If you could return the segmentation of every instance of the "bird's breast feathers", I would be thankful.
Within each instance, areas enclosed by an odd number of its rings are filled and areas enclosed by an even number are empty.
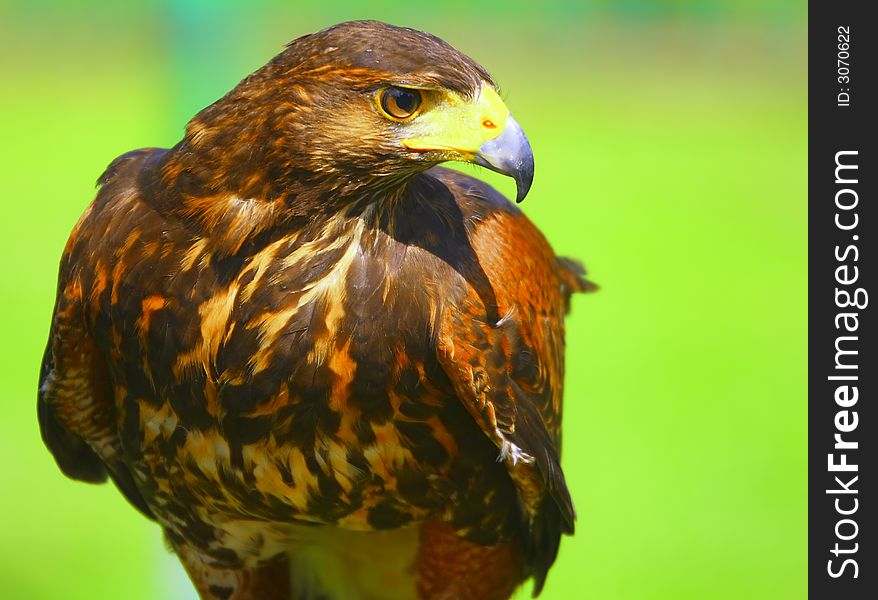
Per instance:
[[[493,214],[489,201],[475,193],[468,198],[484,215],[451,199],[467,178],[442,172],[419,193],[383,211],[372,209],[354,218],[332,218],[275,234],[231,257],[214,253],[210,239],[169,220],[136,193],[118,193],[111,183],[89,217],[88,230],[105,232],[105,237],[85,236],[69,250],[89,299],[92,330],[111,360],[117,408],[122,416],[122,442],[140,488],[162,514],[177,515],[168,525],[191,537],[192,524],[213,515],[336,524],[349,529],[389,529],[466,505],[469,514],[459,518],[460,528],[483,540],[498,539],[512,524],[511,509],[496,489],[512,488],[495,449],[460,402],[436,354],[442,319],[465,302],[483,325],[516,311],[510,306],[498,307],[497,293],[481,264],[498,262],[496,257],[480,257],[468,242],[469,231],[493,219],[506,219],[515,228],[514,212]]]

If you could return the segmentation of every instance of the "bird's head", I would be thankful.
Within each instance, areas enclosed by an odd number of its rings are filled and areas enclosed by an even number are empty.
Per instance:
[[[307,195],[307,182],[336,197],[354,197],[396,187],[426,169],[444,161],[463,161],[477,164],[513,177],[517,185],[517,201],[524,199],[533,179],[533,157],[527,138],[499,95],[489,74],[475,62],[434,35],[373,21],[343,23],[292,41],[282,53],[241,82],[232,92],[197,115],[188,125],[183,147],[214,170],[205,177],[219,187],[236,181],[239,193],[274,196],[285,193]]]

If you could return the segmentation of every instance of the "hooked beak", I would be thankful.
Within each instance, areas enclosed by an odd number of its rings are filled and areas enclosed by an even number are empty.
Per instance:
[[[415,152],[432,151],[444,153],[444,160],[461,160],[477,164],[513,178],[517,186],[516,202],[521,202],[527,194],[531,186],[534,172],[534,160],[530,145],[521,127],[511,116],[508,109],[491,84],[485,83],[474,101],[458,95],[446,97],[445,102],[417,117],[409,127],[410,135],[401,141],[404,147]]]
[[[473,162],[497,172],[512,177],[516,183],[517,191],[516,202],[520,203],[526,196],[532,184],[534,173],[534,158],[529,142],[522,129],[512,116],[508,114],[505,126],[500,136],[483,142],[474,157]]]

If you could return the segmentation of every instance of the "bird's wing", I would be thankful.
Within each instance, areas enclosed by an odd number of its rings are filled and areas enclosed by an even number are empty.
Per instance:
[[[557,258],[539,231],[517,210],[512,210],[504,199],[500,209],[484,210],[484,201],[468,227],[468,236],[492,290],[488,293],[470,284],[465,298],[444,312],[438,342],[439,359],[458,396],[486,435],[493,441],[516,486],[526,520],[525,557],[535,578],[537,593],[557,553],[561,533],[573,533],[575,513],[559,462],[564,340],[563,318],[572,292],[589,288],[576,261]],[[486,186],[459,185],[463,176],[442,177],[462,203],[497,194]]]
[[[95,232],[90,231],[91,217],[99,203],[104,205],[107,194],[132,187],[123,180],[137,176],[131,166],[124,164],[140,157],[133,152],[114,161],[99,182],[103,184],[121,168],[127,171],[113,190],[102,189],[94,203],[86,211],[72,232],[62,256],[55,304],[48,341],[41,367],[38,396],[38,415],[42,437],[61,470],[71,478],[94,483],[104,482],[109,476],[130,502],[148,516],[152,515],[122,459],[122,450],[117,427],[118,415],[106,361],[89,332],[87,322],[88,304],[92,299],[84,297],[83,271],[89,269],[91,246],[89,242]]]

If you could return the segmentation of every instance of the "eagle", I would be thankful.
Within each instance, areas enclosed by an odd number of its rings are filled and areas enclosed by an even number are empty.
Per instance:
[[[592,289],[579,262],[556,256],[546,239],[513,203],[478,179],[436,165],[448,161],[467,161],[513,177],[520,202],[530,189],[535,167],[530,144],[484,68],[434,35],[373,21],[353,21],[301,37],[188,122],[182,140],[172,147],[133,150],[115,159],[98,180],[99,191],[75,226],[63,252],[49,337],[39,378],[38,415],[42,438],[64,475],[94,484],[110,479],[130,504],[159,525],[203,600],[368,599],[504,599],[531,577],[539,594],[563,536],[574,532],[574,508],[560,464],[565,313],[572,293]]]

